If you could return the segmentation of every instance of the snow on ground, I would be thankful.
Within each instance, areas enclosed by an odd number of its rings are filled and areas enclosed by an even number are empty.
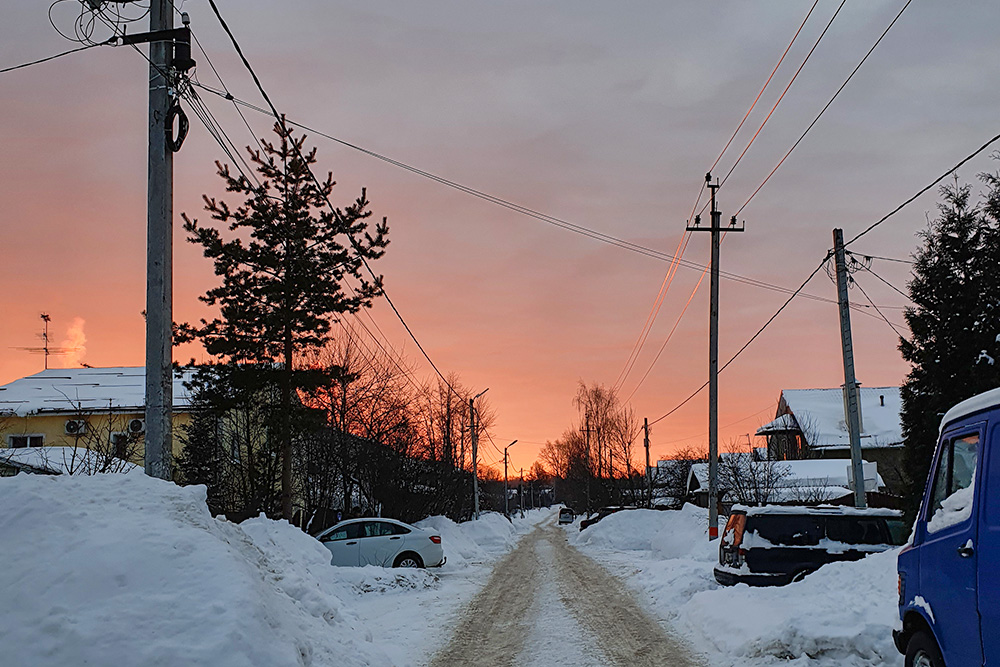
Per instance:
[[[487,581],[497,560],[511,550],[522,536],[540,522],[552,516],[556,510],[544,509],[526,512],[524,520],[515,515],[512,522],[497,513],[482,513],[480,520],[458,523],[441,516],[431,517],[415,524],[421,528],[435,530],[441,535],[447,562],[443,567],[425,571],[433,580],[433,585],[421,585],[408,590],[395,590],[383,595],[356,595],[351,604],[353,610],[373,634],[375,641],[389,653],[392,666],[406,667],[426,664],[434,653],[448,643],[460,613]],[[334,568],[338,570],[379,570],[383,576],[393,574],[399,570],[382,570],[370,566],[365,568]],[[365,581],[368,586],[378,573],[374,572]],[[345,576],[359,576],[352,572]]]
[[[420,663],[447,640],[446,631],[458,609],[487,581],[491,562],[515,545],[518,536],[549,514],[537,511],[513,523],[489,514],[476,524],[455,524],[439,517],[427,520],[441,531],[449,562],[443,569],[430,571],[332,567],[325,547],[285,522],[258,518],[237,525],[209,516],[203,487],[181,487],[140,474],[83,476],[19,476],[0,479],[0,505],[8,509],[0,518],[0,638],[5,664],[41,666],[95,664],[256,666],[403,665]]]
[[[712,570],[718,559],[717,544],[707,540],[707,511],[687,504],[681,511],[638,510],[615,513],[579,533],[579,522],[567,527],[574,545],[624,579],[651,611],[670,624],[714,665],[757,667],[785,666],[854,667],[904,664],[892,643],[891,630],[896,621],[896,550],[876,554],[858,562],[829,564],[797,583],[774,588],[722,587],[715,582]]]

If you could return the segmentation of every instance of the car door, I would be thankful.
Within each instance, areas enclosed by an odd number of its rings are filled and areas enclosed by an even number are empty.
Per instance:
[[[929,608],[933,629],[948,665],[982,665],[982,654],[979,633],[980,621],[977,609],[977,535],[973,492],[982,437],[982,425],[971,425],[944,434],[934,462],[931,486],[922,511],[920,527],[920,594]]]
[[[391,566],[394,556],[399,552],[403,541],[401,535],[397,533],[395,524],[385,521],[372,520],[363,522],[362,533],[360,540],[360,565]]]
[[[332,557],[331,564],[339,566],[359,566],[359,537],[360,523],[350,523],[323,534],[319,541],[331,552]]]

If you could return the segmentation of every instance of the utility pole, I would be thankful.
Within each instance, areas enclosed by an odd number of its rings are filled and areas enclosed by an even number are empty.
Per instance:
[[[851,463],[854,481],[854,500],[856,508],[866,508],[866,499],[860,441],[859,396],[855,375],[848,289],[848,280],[843,235],[842,229],[834,229],[833,233],[838,293],[838,299],[846,396],[847,400],[847,424],[849,433],[851,452]]]
[[[490,388],[487,388],[469,400],[469,409],[470,433],[472,448],[473,474],[473,513],[474,519],[478,520],[480,516],[478,484],[478,434],[476,425],[474,401],[487,392]]]
[[[586,509],[587,515],[589,518],[591,511],[591,478],[592,474],[591,465],[591,459],[590,436],[591,430],[589,426],[589,413],[585,418],[585,428],[581,430],[585,435],[587,462],[586,497]]]
[[[721,224],[721,213],[717,208],[717,194],[720,184],[711,182],[711,174],[707,173],[706,182],[711,192],[711,226],[707,229],[700,226],[700,216],[696,216],[695,225],[686,227],[688,232],[703,231],[711,231],[711,277],[709,357],[709,540],[718,539],[718,358],[719,316],[720,250],[722,229]],[[736,219],[733,215],[730,226],[725,229],[726,232],[743,232],[745,227],[736,227]]]
[[[524,472],[522,466],[520,470],[519,489],[519,504],[520,516],[523,520],[524,517],[523,500],[523,490]]]
[[[652,476],[650,468],[650,455],[649,446],[650,448],[648,418],[644,418],[644,441],[646,464],[647,508],[651,508],[652,490]]]
[[[508,449],[518,441],[515,440],[504,448],[504,498],[505,516],[510,519],[509,506],[508,469]]]

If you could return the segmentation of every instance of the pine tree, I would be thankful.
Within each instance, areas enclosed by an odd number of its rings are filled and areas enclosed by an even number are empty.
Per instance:
[[[179,341],[198,339],[210,354],[224,362],[275,367],[280,375],[282,421],[280,427],[282,514],[291,518],[292,470],[292,395],[310,375],[295,369],[298,356],[327,342],[335,317],[367,307],[381,291],[382,277],[369,278],[364,271],[364,261],[380,259],[388,242],[386,219],[370,228],[368,202],[364,188],[354,203],[343,209],[330,207],[329,200],[335,185],[331,173],[320,183],[310,169],[316,162],[316,149],[304,151],[305,135],[295,137],[283,122],[275,123],[276,143],[262,141],[262,150],[247,149],[261,184],[232,174],[228,165],[216,164],[228,191],[244,198],[235,209],[223,201],[204,196],[205,208],[229,233],[225,239],[218,228],[203,226],[183,215],[190,242],[202,246],[205,257],[213,260],[216,275],[222,277],[222,284],[210,290],[200,299],[220,312],[216,318],[178,327]],[[344,282],[350,276],[358,285],[349,291]]]
[[[904,313],[912,336],[899,344],[902,357],[913,365],[902,388],[902,432],[905,444],[903,466],[906,482],[906,506],[912,515],[920,503],[936,443],[941,417],[955,403],[1000,385],[1000,366],[992,362],[997,354],[997,336],[1000,331],[1000,294],[995,268],[1000,257],[1000,233],[998,229],[1000,198],[995,177],[984,175],[980,178],[990,187],[985,208],[970,204],[971,187],[955,185],[942,188],[939,215],[922,234],[923,246],[916,254],[909,290],[913,306]]]

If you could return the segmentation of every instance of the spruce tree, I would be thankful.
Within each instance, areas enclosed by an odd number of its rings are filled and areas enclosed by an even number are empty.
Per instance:
[[[903,464],[906,488],[905,502],[911,518],[919,506],[937,439],[941,416],[954,404],[988,389],[1000,386],[1000,366],[992,361],[997,358],[1000,306],[996,267],[1000,256],[1000,234],[998,228],[1000,198],[995,177],[984,175],[980,178],[990,187],[985,208],[970,203],[971,187],[955,185],[942,188],[939,215],[922,234],[923,246],[916,252],[912,278],[908,286],[913,305],[904,312],[911,336],[900,343],[901,356],[913,366],[901,388],[902,404],[901,422],[905,448]]]
[[[259,185],[242,175],[233,175],[228,165],[216,164],[227,191],[244,199],[234,208],[220,200],[204,196],[205,208],[226,231],[225,237],[218,227],[202,225],[183,215],[189,242],[202,246],[205,257],[212,259],[221,283],[199,299],[218,310],[218,315],[197,325],[181,325],[178,329],[179,341],[198,339],[210,354],[227,363],[274,367],[279,375],[281,418],[280,430],[282,514],[291,519],[292,469],[292,395],[310,375],[296,369],[296,361],[302,353],[323,345],[329,338],[330,328],[338,316],[367,307],[382,288],[382,277],[369,278],[362,263],[380,258],[388,242],[386,219],[370,227],[366,190],[347,208],[331,208],[328,202],[335,185],[331,171],[322,182],[313,176],[312,167],[316,162],[316,148],[305,151],[305,135],[296,137],[283,121],[275,124],[276,142],[262,141],[262,150],[248,149],[251,161],[261,180]],[[357,285],[350,291],[344,281],[350,276]]]

